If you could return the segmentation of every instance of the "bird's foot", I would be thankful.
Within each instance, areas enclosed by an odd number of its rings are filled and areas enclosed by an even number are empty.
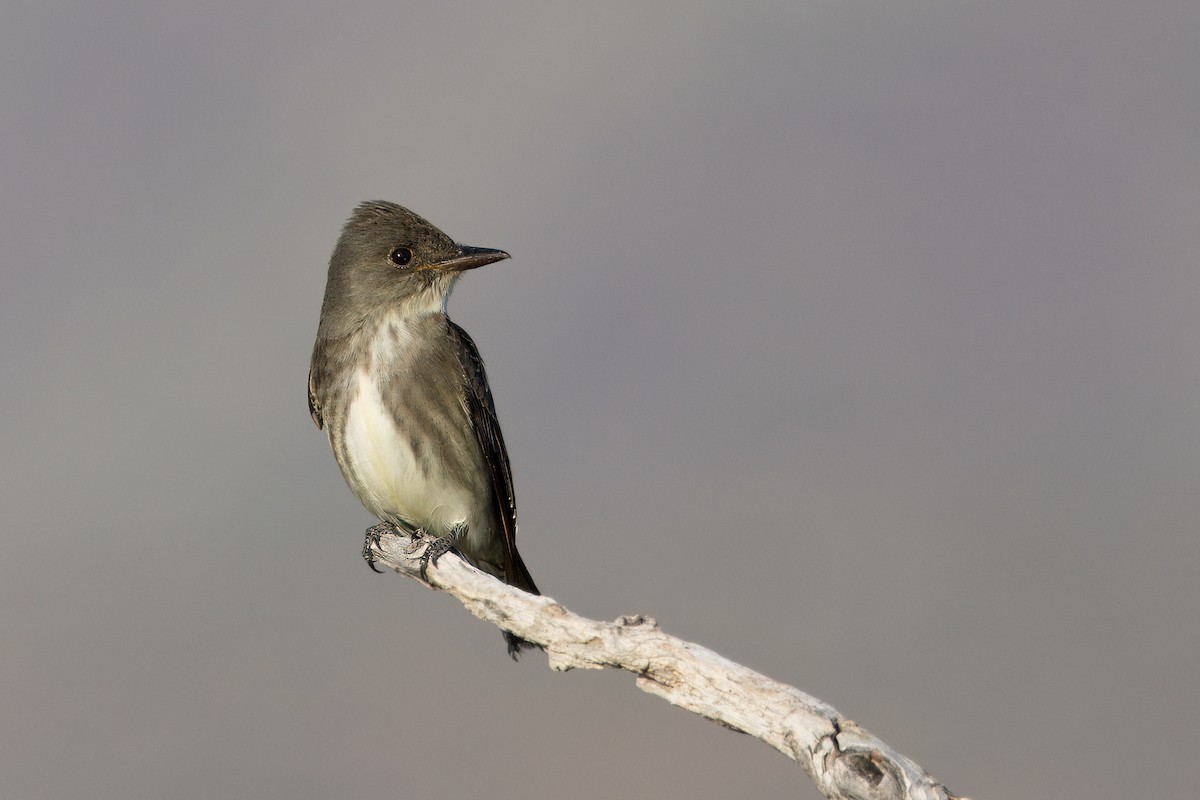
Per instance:
[[[419,555],[420,565],[420,577],[428,583],[427,570],[430,563],[436,565],[439,558],[451,550],[458,539],[465,535],[467,528],[466,523],[458,523],[451,528],[449,532],[442,536],[435,537],[423,531],[418,531],[411,542],[405,549],[406,554],[414,557],[418,550],[424,549]]]
[[[418,558],[421,551],[433,543],[437,538],[423,529],[418,529],[409,533],[410,539],[409,543],[403,547],[403,552],[406,557],[413,558]]]
[[[382,522],[367,529],[366,528],[362,553],[363,558],[374,572],[382,574],[383,571],[376,568],[373,553],[373,547],[378,547],[380,543],[380,537],[384,534],[400,534],[400,529],[392,523]]]

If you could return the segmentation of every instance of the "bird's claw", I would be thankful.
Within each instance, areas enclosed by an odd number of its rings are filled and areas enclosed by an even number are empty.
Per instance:
[[[382,534],[390,534],[399,533],[399,529],[391,523],[382,522],[367,529],[366,528],[362,553],[363,558],[374,572],[382,574],[383,570],[376,569],[373,549],[379,547]]]
[[[412,533],[409,543],[404,546],[403,551],[404,555],[411,558],[416,558],[422,549],[426,549],[438,538],[423,530],[417,530]]]
[[[408,557],[419,558],[420,564],[420,578],[428,584],[427,570],[430,564],[436,565],[441,556],[452,550],[454,544],[466,531],[466,525],[462,523],[456,525],[446,534],[439,537],[434,537],[426,532],[419,530],[405,550]],[[418,550],[422,551],[419,556],[416,555]]]

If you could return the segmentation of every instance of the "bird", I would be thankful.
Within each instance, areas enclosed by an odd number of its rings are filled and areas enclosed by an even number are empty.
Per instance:
[[[416,213],[388,201],[367,201],[357,206],[344,226],[332,254],[309,373],[308,404],[313,423],[326,432],[336,461],[352,493],[381,522],[367,529],[363,555],[374,570],[371,545],[384,532],[401,532],[425,547],[420,559],[420,573],[452,549],[478,568],[528,593],[540,594],[516,547],[517,512],[510,464],[483,362],[471,337],[446,314],[449,295],[464,272],[510,258],[506,251],[461,245]],[[516,660],[520,652],[535,645],[505,631],[509,655]]]

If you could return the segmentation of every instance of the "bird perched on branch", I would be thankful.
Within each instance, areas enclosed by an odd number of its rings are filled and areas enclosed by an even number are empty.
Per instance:
[[[373,568],[370,541],[391,530],[406,533],[422,548],[421,573],[452,548],[483,570],[526,592],[539,593],[516,548],[517,519],[510,465],[482,361],[473,340],[445,313],[448,296],[463,272],[509,258],[505,251],[461,245],[418,215],[393,203],[376,201],[360,204],[344,227],[332,256],[309,377],[308,402],[313,421],[327,432],[335,458],[350,489],[381,524],[369,528],[363,554]],[[506,631],[505,638],[513,658],[531,644]]]

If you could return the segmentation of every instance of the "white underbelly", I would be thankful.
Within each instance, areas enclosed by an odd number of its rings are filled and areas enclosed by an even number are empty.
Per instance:
[[[358,373],[347,413],[344,444],[349,464],[351,486],[367,508],[381,518],[397,518],[440,536],[456,524],[467,521],[471,510],[471,496],[460,484],[447,480],[439,463],[434,459],[421,468],[410,444],[410,435],[398,426],[394,416],[385,408],[375,381],[364,369]]]

